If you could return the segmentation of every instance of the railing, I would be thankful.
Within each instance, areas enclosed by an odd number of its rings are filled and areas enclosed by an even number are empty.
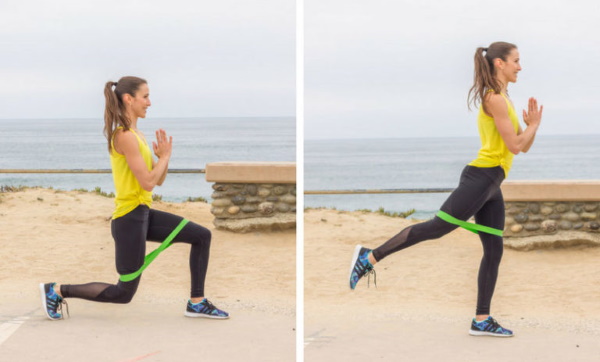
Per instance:
[[[67,174],[108,174],[112,173],[111,169],[0,169],[0,174]],[[169,169],[168,173],[187,174],[205,173],[205,169]]]
[[[322,195],[345,194],[398,194],[421,193],[449,193],[453,191],[453,188],[427,188],[425,189],[364,189],[342,190],[305,190],[304,193],[306,195]]]

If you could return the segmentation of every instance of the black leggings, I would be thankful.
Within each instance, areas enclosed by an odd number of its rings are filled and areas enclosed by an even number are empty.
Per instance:
[[[120,275],[132,273],[140,269],[144,262],[146,241],[162,242],[177,226],[183,218],[169,213],[151,209],[145,205],[141,205],[122,217],[112,220],[111,227],[112,234],[115,241],[116,267],[117,271]],[[208,263],[211,238],[211,232],[207,229],[190,221],[174,239],[172,243],[183,242],[191,244],[191,248],[189,261],[191,276],[191,298],[204,296],[204,284]],[[79,285],[61,285],[60,291],[64,298],[79,298],[98,302],[119,303],[128,303],[132,300],[140,281],[141,275],[133,280],[125,283],[119,280],[117,284],[111,284],[96,282]]]
[[[442,206],[441,210],[458,219],[466,220],[475,215],[475,223],[502,230],[504,229],[505,215],[504,202],[500,188],[502,182],[504,178],[504,172],[501,167],[485,168],[466,166],[461,175],[459,186],[455,189]],[[478,294],[476,314],[489,314],[491,301],[497,279],[499,266],[503,251],[503,240],[500,236],[479,232],[479,236],[483,246],[483,256],[480,266],[478,278]],[[458,226],[445,221],[436,216],[432,220],[407,227],[372,252],[377,262],[391,254],[416,244],[422,241],[439,238],[457,228]]]

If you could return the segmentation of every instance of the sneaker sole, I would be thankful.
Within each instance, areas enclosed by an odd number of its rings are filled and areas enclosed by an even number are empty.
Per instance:
[[[229,316],[225,317],[221,316],[213,316],[205,314],[199,313],[195,313],[186,311],[184,314],[186,317],[195,318],[199,318],[218,319],[229,319]]]
[[[494,337],[507,338],[515,336],[513,335],[515,334],[510,334],[510,335],[495,333],[491,332],[481,331],[469,330],[469,334],[473,336],[490,336]]]
[[[348,280],[351,281],[352,273],[356,262],[359,256],[360,251],[362,247],[361,245],[357,245],[355,248],[352,259],[349,273]],[[354,290],[354,288],[350,287],[351,290]]]
[[[42,308],[45,314],[50,320],[55,321],[60,320],[60,318],[52,318],[49,314],[47,310],[46,297],[46,295],[44,283],[40,283],[39,285],[41,296],[42,304]]]

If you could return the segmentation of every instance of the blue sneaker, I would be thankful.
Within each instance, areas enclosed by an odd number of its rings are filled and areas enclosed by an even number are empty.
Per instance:
[[[217,308],[209,301],[205,298],[199,303],[192,303],[191,300],[188,300],[185,316],[190,317],[199,317],[217,319],[228,319],[230,314]]]
[[[369,253],[373,250],[366,248],[362,247],[361,245],[357,245],[354,252],[351,263],[349,282],[350,287],[353,291],[355,288],[357,283],[364,275],[369,274],[368,286],[370,282],[370,274],[374,274],[374,282],[376,287],[376,276],[374,266],[369,262],[368,257]]]
[[[67,315],[68,313],[68,306],[65,300],[54,291],[54,285],[57,283],[40,283],[39,285],[41,296],[43,309],[48,318],[52,320],[59,320],[64,318],[62,311],[62,304],[65,304],[67,307]]]
[[[475,336],[483,336],[506,337],[513,337],[513,332],[500,326],[498,322],[490,316],[486,320],[479,322],[473,319],[469,333],[469,334]]]

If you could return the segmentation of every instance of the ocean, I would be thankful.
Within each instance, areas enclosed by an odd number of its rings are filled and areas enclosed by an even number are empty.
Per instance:
[[[305,153],[305,190],[391,189],[414,188],[453,188],[457,186],[460,174],[465,165],[475,158],[480,144],[479,137],[453,138],[358,139],[346,140],[307,140],[304,145]],[[562,179],[600,180],[600,135],[562,136],[551,136],[537,135],[534,145],[528,153],[515,156],[508,180],[543,180]],[[416,210],[411,218],[424,219],[433,217],[449,193],[428,194],[305,195],[305,207],[329,207],[341,210],[376,209],[383,207],[386,211],[403,212],[412,209]]]
[[[210,162],[233,161],[275,161],[294,162],[296,157],[296,126],[294,117],[246,117],[242,118],[178,118],[168,119],[158,118],[140,119],[138,125],[150,144],[155,138],[154,131],[162,127],[173,139],[173,150],[169,168],[203,168]],[[103,135],[103,119],[49,119],[9,120],[0,120],[0,169],[111,169],[106,140]],[[111,173],[105,174],[0,174],[0,185],[52,187],[63,190],[100,188],[107,192],[115,192]],[[154,189],[154,193],[162,196],[165,201],[181,202],[190,197],[203,197],[209,200],[212,193],[211,184],[206,182],[204,174],[169,174],[164,184]]]

